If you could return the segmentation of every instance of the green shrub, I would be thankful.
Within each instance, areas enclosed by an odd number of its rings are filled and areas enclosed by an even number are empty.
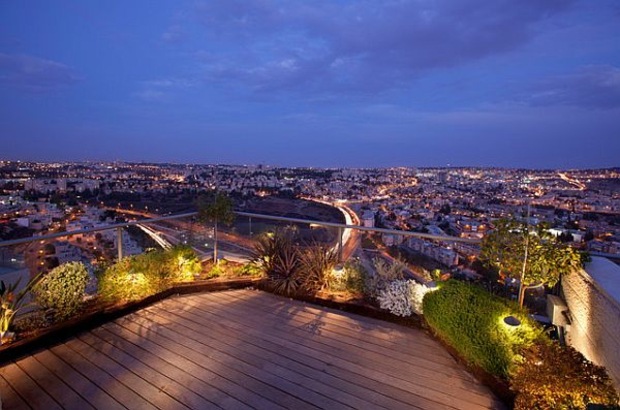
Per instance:
[[[54,321],[64,320],[72,316],[78,312],[83,302],[85,294],[85,290],[89,276],[85,266],[80,262],[69,262],[55,268],[51,271],[42,277],[40,281],[32,288],[32,293],[37,304],[46,310],[51,311]]]
[[[208,279],[217,278],[223,275],[224,272],[222,268],[218,265],[213,265],[207,274],[206,278]]]
[[[252,262],[249,262],[235,269],[235,274],[238,276],[244,276],[259,277],[263,275],[263,272],[261,268],[256,264]]]
[[[104,299],[115,302],[124,301],[138,300],[169,288],[175,283],[193,280],[195,274],[199,273],[202,269],[200,261],[193,249],[187,246],[178,246],[166,251],[155,251],[126,258],[109,267],[99,276],[99,292]]]
[[[595,365],[586,359],[581,353],[570,347],[564,347],[554,342],[549,341],[545,343],[542,341],[528,350],[527,360],[518,367],[511,379],[512,388],[516,391],[515,409],[521,410],[548,409],[564,409],[571,410],[586,409],[588,405],[600,405],[611,406],[606,408],[617,408],[618,398],[612,383],[606,373],[604,368]]]
[[[344,288],[349,292],[358,294],[364,292],[364,284],[368,273],[362,264],[358,261],[347,261],[344,266],[345,272]]]
[[[425,296],[423,302],[423,309],[426,320],[435,333],[454,348],[467,360],[491,373],[505,378],[516,364],[522,361],[521,350],[532,345],[541,332],[540,327],[528,317],[525,311],[519,309],[516,304],[492,295],[478,287],[453,280],[440,284],[440,289]],[[517,328],[506,325],[502,319],[508,316],[514,316],[522,322]]]
[[[195,251],[189,246],[183,245],[179,245],[165,252],[169,271],[167,279],[172,282],[185,282],[194,280],[195,275],[199,274],[202,270],[202,265]]]
[[[173,250],[171,251],[156,251],[125,258],[105,270],[99,279],[99,293],[106,300],[115,302],[137,300],[167,289],[177,281],[188,280],[190,273],[193,277],[192,271],[184,266],[179,266],[178,260],[180,255],[185,258],[188,254],[188,250]],[[189,262],[191,266],[195,262]]]
[[[107,268],[101,275],[98,282],[100,296],[105,300],[113,302],[126,301],[130,301],[142,299],[157,292],[159,283],[155,283],[143,272],[137,270],[134,262],[134,258],[129,257],[121,260]]]

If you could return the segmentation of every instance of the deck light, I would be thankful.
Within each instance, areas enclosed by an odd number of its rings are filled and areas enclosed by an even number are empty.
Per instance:
[[[517,327],[521,325],[521,321],[517,318],[511,315],[506,317],[503,320],[506,325],[513,327]]]

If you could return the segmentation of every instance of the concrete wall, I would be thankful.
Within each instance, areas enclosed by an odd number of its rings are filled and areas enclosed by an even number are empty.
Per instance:
[[[609,375],[613,379],[617,389],[620,388],[620,306],[614,289],[610,289],[597,275],[598,269],[601,265],[610,272],[616,269],[618,283],[620,283],[620,267],[607,260],[595,262],[593,257],[593,265],[596,264],[597,268],[586,266],[585,270],[566,275],[562,279],[562,287],[563,295],[572,317],[572,322],[567,331],[567,342],[578,350],[591,361],[606,368]]]

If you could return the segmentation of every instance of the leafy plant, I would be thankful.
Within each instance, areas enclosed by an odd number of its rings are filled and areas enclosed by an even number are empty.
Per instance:
[[[542,342],[528,349],[526,361],[518,367],[511,379],[512,388],[516,391],[515,409],[521,410],[552,409],[564,409],[571,410],[586,409],[590,405],[603,405],[618,409],[618,396],[614,389],[613,385],[604,368],[595,365],[589,361],[580,353],[571,347],[564,347],[555,342]]]
[[[179,279],[178,266],[170,262],[174,260],[168,252],[155,251],[148,253],[125,258],[106,269],[99,278],[99,292],[104,299],[115,302],[136,300],[141,299],[166,289]]]
[[[83,302],[85,294],[85,290],[89,279],[89,275],[87,270],[83,263],[79,262],[68,262],[57,267],[43,276],[39,282],[32,289],[32,293],[37,304],[46,310],[51,311],[54,321],[62,321],[72,316],[78,312]]]
[[[155,286],[146,279],[144,274],[135,271],[132,266],[132,258],[128,257],[121,260],[110,266],[101,273],[98,282],[100,296],[105,300],[113,302],[139,300],[156,292]]]
[[[423,310],[426,321],[438,336],[453,347],[468,361],[495,375],[506,377],[515,366],[523,360],[521,353],[523,349],[531,346],[543,330],[529,316],[513,302],[494,296],[484,290],[473,285],[452,280],[440,284],[438,290],[425,295],[423,301]],[[508,326],[503,320],[509,316],[517,318],[521,324],[517,327]]]
[[[21,291],[17,292],[21,278],[14,283],[7,286],[5,285],[4,281],[0,281],[0,345],[2,336],[10,329],[13,321],[18,311],[29,305],[25,303],[24,297],[41,278],[41,273],[35,277],[31,279],[25,287]]]
[[[235,270],[236,275],[239,276],[247,276],[258,277],[264,274],[262,270],[256,263],[250,262],[243,265],[236,269]]]
[[[582,266],[585,257],[573,248],[560,242],[547,231],[547,226],[540,224],[532,231],[524,224],[515,220],[508,220],[504,219],[496,222],[495,227],[483,240],[480,258],[486,266],[498,268],[500,273],[506,276],[520,281],[519,298],[519,304],[523,306],[523,299],[527,288],[544,285],[553,286],[559,279],[562,274],[566,274]]]
[[[216,278],[222,276],[224,272],[221,266],[219,265],[214,264],[208,272],[206,277],[207,279],[211,279]]]
[[[331,285],[335,290],[346,290],[352,293],[364,293],[364,283],[369,272],[364,267],[359,260],[352,260],[345,262],[344,267],[345,275],[341,285],[339,281],[333,281]],[[342,286],[343,289],[339,288]]]
[[[165,253],[168,260],[168,264],[170,272],[169,279],[173,282],[185,282],[194,280],[195,275],[200,273],[202,269],[201,262],[196,253],[190,246],[184,245],[180,245],[172,248]]]

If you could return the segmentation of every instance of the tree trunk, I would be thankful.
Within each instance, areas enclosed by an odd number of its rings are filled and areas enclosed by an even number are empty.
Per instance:
[[[218,265],[218,238],[217,240],[218,235],[217,222],[217,218],[214,222],[214,265]]]
[[[519,307],[523,307],[525,295],[527,288],[528,287],[524,286],[523,282],[520,282],[519,288],[518,299]]]

